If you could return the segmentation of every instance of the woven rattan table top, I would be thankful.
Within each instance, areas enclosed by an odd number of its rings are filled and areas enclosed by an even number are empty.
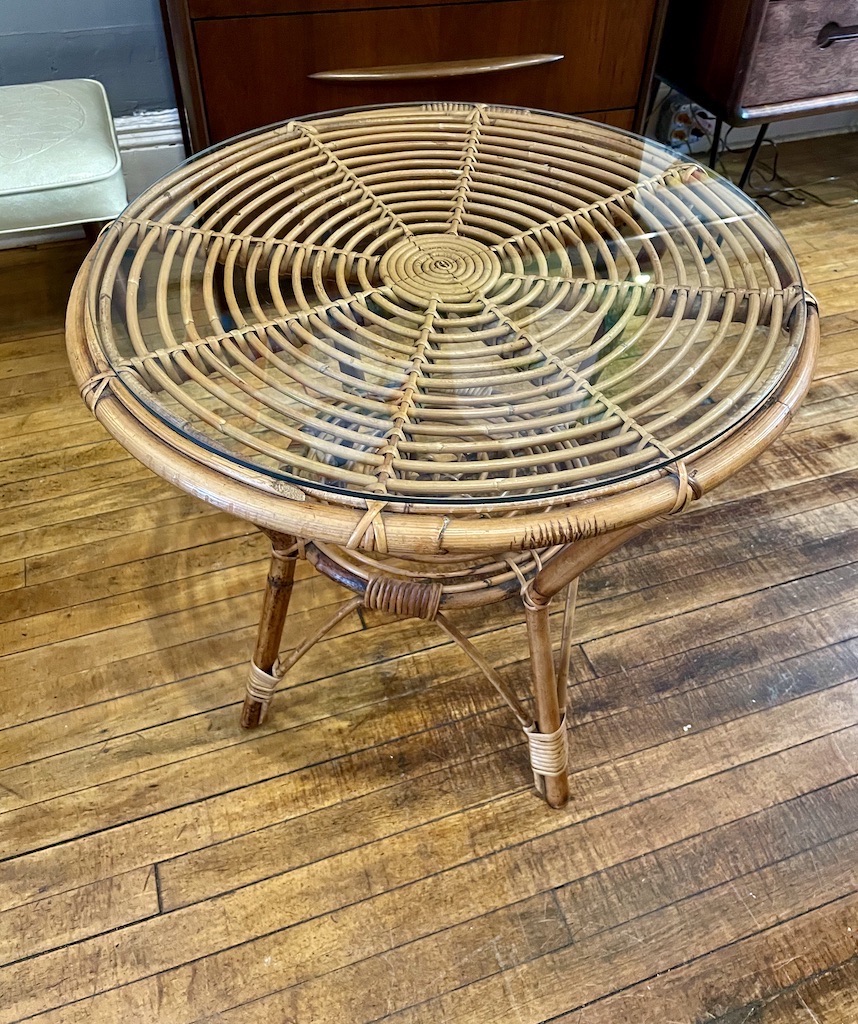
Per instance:
[[[689,159],[621,131],[577,119],[508,108],[431,104],[343,112],[290,122],[201,154],[148,190],[103,235],[87,280],[87,334],[94,367],[91,391],[108,378],[119,401],[151,413],[148,430],[208,468],[236,467],[337,502],[383,498],[388,503],[474,507],[622,490],[707,447],[757,411],[789,372],[801,344],[806,310],[800,275],[786,243],[768,219],[744,194]]]

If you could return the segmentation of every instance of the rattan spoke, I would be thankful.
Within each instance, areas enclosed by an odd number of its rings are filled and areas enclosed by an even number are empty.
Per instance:
[[[396,405],[390,430],[384,438],[384,442],[379,450],[383,457],[383,461],[377,472],[378,491],[386,492],[394,461],[400,458],[399,447],[405,435],[406,428],[414,410],[421,379],[424,375],[427,361],[427,355],[437,314],[437,301],[431,300],[421,330],[416,342],[409,372]]]
[[[458,234],[462,224],[464,207],[472,185],[474,171],[478,157],[482,126],[486,118],[485,109],[482,105],[477,105],[470,116],[468,130],[462,160],[461,168],[454,192],[453,208],[449,221],[449,229],[451,233]]]
[[[672,461],[677,458],[676,454],[654,436],[628,413],[614,402],[584,375],[574,368],[568,359],[546,348],[542,343],[527,332],[522,330],[489,300],[484,300],[486,310],[503,322],[517,337],[522,339],[562,376],[567,378],[605,409],[609,415],[601,423],[603,429],[612,426],[615,418],[622,423],[624,427],[638,436],[643,445],[651,445]]]
[[[341,257],[350,265],[357,263],[364,264],[369,271],[377,270],[380,261],[379,257],[342,249],[326,244],[312,245],[293,240],[239,233],[235,233],[202,228],[193,224],[168,224],[139,218],[120,216],[115,223],[153,231],[166,236],[176,233],[182,236],[183,241],[198,237],[202,244],[217,242],[238,244],[246,261],[250,247],[262,249],[266,265],[276,256],[286,261],[280,271],[284,273],[291,270],[296,256],[320,257],[329,264],[335,257]]]
[[[693,179],[698,178],[704,173],[698,164],[676,164],[664,172],[641,180],[626,188],[558,217],[546,220],[506,238],[491,248],[501,251],[513,244],[532,238],[538,238],[543,234],[565,226],[574,227],[579,220],[583,220],[595,213],[605,213],[612,205],[619,206],[626,200],[636,197],[645,191],[668,184],[675,185],[678,181],[684,184]]]
[[[250,323],[230,331],[199,338],[192,338],[170,346],[144,352],[137,356],[116,362],[115,369],[129,368],[138,369],[144,368],[150,360],[160,360],[172,358],[177,355],[194,351],[201,348],[216,348],[225,342],[253,338],[267,346],[271,343],[266,333],[271,328],[287,329],[295,325],[311,321],[315,317],[337,310],[348,309],[376,296],[382,296],[389,290],[384,287],[336,299],[284,316],[280,316],[261,322]]]
[[[683,318],[697,319],[704,295],[712,300],[708,313],[708,319],[721,319],[724,314],[724,305],[728,298],[735,303],[733,321],[748,316],[748,304],[752,297],[759,299],[760,309],[757,324],[768,326],[774,300],[779,298],[786,308],[803,294],[799,285],[792,285],[786,288],[756,288],[722,285],[681,285],[643,284],[630,280],[613,280],[532,273],[503,272],[502,278],[524,283],[534,281],[555,285],[569,285],[568,298],[574,301],[586,290],[592,291],[592,297],[585,308],[590,312],[596,312],[605,292],[611,290],[619,294],[641,293],[648,303],[658,303],[656,316],[670,316],[680,299],[683,304]]]
[[[414,240],[414,235],[410,228],[395,211],[391,210],[388,204],[383,201],[350,167],[319,138],[318,133],[311,125],[295,122],[295,127],[311,144],[317,148],[338,171],[344,180],[348,180],[371,202],[372,206],[400,230],[410,239]]]

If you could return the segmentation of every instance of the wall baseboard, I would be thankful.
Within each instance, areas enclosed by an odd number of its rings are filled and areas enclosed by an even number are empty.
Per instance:
[[[115,119],[115,127],[123,164],[123,170],[129,200],[135,198],[154,182],[177,166],[185,158],[179,115],[176,109],[146,112]]]
[[[182,136],[178,111],[173,108],[155,111],[147,111],[114,119],[114,125],[121,149],[135,149],[182,145]]]
[[[176,109],[147,112],[116,118],[114,122],[122,163],[128,199],[135,198],[154,182],[177,166],[185,158],[179,115]],[[0,249],[14,248],[83,237],[82,228],[68,227],[11,234],[0,237]]]

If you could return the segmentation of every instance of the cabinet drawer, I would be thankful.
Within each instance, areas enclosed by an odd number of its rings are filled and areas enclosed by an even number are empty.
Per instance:
[[[780,104],[802,99],[858,91],[858,39],[836,42],[822,49],[818,43],[819,31],[829,23],[835,22],[842,26],[854,26],[858,21],[858,4],[853,0],[775,0],[768,4],[758,45],[755,51],[742,94],[741,103],[744,108],[769,104]]]
[[[568,112],[593,112],[634,107],[638,101],[656,0],[500,0],[485,2],[195,20],[194,25],[197,58],[210,137],[215,142],[246,130],[301,114],[358,105],[435,100],[460,100],[521,105]],[[549,63],[527,64],[524,58],[556,54],[563,58]],[[491,70],[498,57],[518,66]],[[353,77],[311,77],[346,71]]]

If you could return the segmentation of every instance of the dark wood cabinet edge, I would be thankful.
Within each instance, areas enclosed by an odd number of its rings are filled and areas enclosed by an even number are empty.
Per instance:
[[[202,18],[192,11],[205,6],[206,0],[194,5],[194,0],[160,0],[174,87],[186,152],[189,156],[212,145],[197,59],[193,23]],[[632,131],[643,131],[651,93],[655,83],[654,70],[669,0],[655,0],[644,65],[634,112]],[[294,13],[329,10],[355,10],[354,3],[343,0],[274,0],[266,5],[272,9],[295,8]],[[434,6],[484,2],[484,0],[360,0],[360,9]],[[589,110],[560,112],[585,117],[629,108],[599,108]],[[238,5],[238,12],[220,17],[241,17],[242,6]]]
[[[637,114],[637,108],[631,106],[569,111],[545,111],[537,106],[497,104],[501,108],[507,106],[513,109],[527,110],[537,113],[561,114],[570,117],[593,121],[600,124],[606,124],[610,126],[611,122],[605,119],[613,115],[629,114],[629,125],[622,130],[636,132],[634,125]],[[240,133],[233,138],[237,138],[267,131],[289,123],[291,119],[287,118],[281,121],[274,121]],[[388,104],[384,103],[370,105],[364,109],[384,108],[390,106],[406,106],[419,105],[420,101]],[[320,117],[329,111],[309,111],[307,117]],[[211,143],[206,142],[206,148],[211,145],[226,145],[231,139],[226,139]]]
[[[211,144],[197,62],[192,20],[186,0],[160,0],[169,57],[184,141],[187,155],[203,150]]]
[[[738,113],[747,78],[761,35],[769,0],[752,0],[747,9],[745,23],[742,32],[739,54],[739,60],[733,80],[733,86],[728,102],[728,106]]]
[[[742,119],[739,113],[746,80],[761,33],[769,0],[703,0],[692,0],[700,7],[690,10],[690,0],[669,0],[661,51],[656,62],[655,77],[729,123]],[[689,63],[688,53],[695,59]]]
[[[661,82],[669,88],[678,92],[703,108],[729,125],[735,126],[745,123],[751,123],[742,114],[741,109],[719,100],[702,87],[694,88],[681,79],[674,79],[663,72],[657,73],[656,80]]]
[[[650,33],[643,67],[633,126],[634,131],[642,134],[646,128],[645,124],[650,107],[652,92],[656,87],[655,68],[668,8],[669,0],[656,0],[654,7],[650,29]]]
[[[484,2],[484,0],[243,0],[227,0],[227,4],[220,0],[187,0],[190,18],[194,20],[257,17],[303,14],[339,13],[388,8],[400,8],[470,4]],[[523,0],[508,0],[508,2],[523,2]]]

